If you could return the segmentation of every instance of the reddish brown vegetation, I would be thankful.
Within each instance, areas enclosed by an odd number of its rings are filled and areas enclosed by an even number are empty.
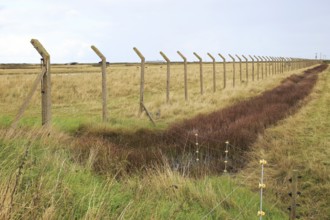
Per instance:
[[[151,164],[160,163],[162,154],[167,157],[173,167],[180,169],[194,169],[204,167],[203,171],[223,171],[223,162],[225,142],[227,140],[231,143],[230,148],[230,169],[236,170],[242,167],[246,161],[244,154],[259,135],[268,127],[292,113],[299,107],[298,103],[310,93],[317,80],[317,74],[327,68],[325,64],[306,71],[301,75],[293,75],[282,81],[281,85],[258,96],[221,110],[208,114],[195,117],[173,125],[168,129],[162,133],[145,130],[141,130],[135,133],[125,134],[115,133],[117,132],[98,134],[98,141],[102,142],[98,148],[99,157],[102,157],[107,162],[95,160],[94,169],[99,172],[105,171],[105,167],[111,168],[113,162],[123,164],[123,170],[129,171],[133,168],[142,168]],[[94,142],[86,138],[76,144],[81,160],[86,160],[86,155],[90,154],[90,148],[93,148]],[[199,152],[200,161],[198,166],[194,166],[196,157],[195,152],[196,148],[194,135],[196,131],[198,132]]]

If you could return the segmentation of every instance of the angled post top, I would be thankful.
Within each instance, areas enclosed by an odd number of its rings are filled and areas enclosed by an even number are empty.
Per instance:
[[[103,61],[107,60],[106,59],[106,57],[97,49],[99,48],[97,48],[93,45],[92,44],[91,48],[101,59]]]
[[[145,58],[139,50],[135,47],[133,49],[143,62],[144,60],[145,62]]]
[[[49,59],[50,57],[49,53],[47,51],[40,42],[36,39],[31,39],[30,43],[31,41],[31,43],[41,56],[45,59]]]
[[[184,61],[186,61],[187,60],[185,56],[179,51],[177,51],[177,52]]]
[[[170,60],[161,50],[160,52],[161,56],[168,62],[170,62]]]

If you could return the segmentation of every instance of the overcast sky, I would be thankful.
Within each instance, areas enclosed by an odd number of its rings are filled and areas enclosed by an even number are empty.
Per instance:
[[[0,63],[38,63],[40,58],[38,54],[30,43],[31,38],[36,38],[43,44],[50,54],[52,62],[57,63],[80,62],[97,62],[100,60],[89,47],[93,44],[100,49],[110,62],[135,62],[140,60],[131,48],[137,47],[149,61],[162,59],[158,51],[163,51],[172,60],[181,60],[176,51],[180,50],[189,60],[196,60],[192,53],[196,52],[206,60],[210,60],[205,53],[209,52],[214,55],[221,53],[228,57],[228,53],[234,54],[315,58],[315,53],[326,55],[330,59],[330,0],[325,0],[0,0]]]

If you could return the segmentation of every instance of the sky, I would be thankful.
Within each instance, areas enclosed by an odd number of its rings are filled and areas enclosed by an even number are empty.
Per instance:
[[[133,47],[137,47],[148,61],[163,60],[159,52],[163,51],[173,62],[182,60],[177,53],[178,49],[187,57],[188,61],[196,61],[195,52],[201,56],[205,61],[209,61],[208,52],[219,60],[218,53],[224,54],[229,60],[228,54],[267,56],[278,56],[314,59],[317,52],[317,57],[330,58],[330,0],[324,0],[0,0],[0,63],[36,63],[40,62],[40,56],[30,43],[31,38],[38,39],[50,54],[52,63],[89,62],[96,62],[100,60],[91,49],[90,45],[95,45],[106,57],[108,62],[139,62],[139,57],[133,52]]]

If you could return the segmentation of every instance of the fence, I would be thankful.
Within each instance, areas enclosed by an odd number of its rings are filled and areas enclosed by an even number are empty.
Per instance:
[[[255,81],[256,74],[256,81],[264,79],[264,68],[266,77],[278,74],[285,72],[307,67],[319,63],[319,60],[312,60],[292,58],[276,57],[270,57],[250,56],[250,62],[247,57],[242,55],[245,60],[245,65],[242,65],[242,61],[238,55],[236,55],[239,61],[238,64],[232,55],[229,55],[233,61],[229,63],[223,55],[218,54],[223,62],[217,62],[213,55],[209,53],[206,55],[212,60],[207,62],[203,59],[201,55],[193,53],[198,60],[199,72],[199,80],[196,76],[196,62],[189,62],[184,54],[178,51],[179,56],[183,59],[183,63],[177,62],[172,62],[164,52],[160,52],[161,56],[165,59],[167,68],[166,81],[166,103],[171,103],[172,95],[175,96],[179,95],[171,92],[171,80],[175,82],[175,86],[184,87],[182,94],[187,102],[190,93],[196,97],[195,88],[198,82],[201,96],[218,91],[222,91],[227,87],[228,81],[232,81],[232,87],[249,84],[250,80]],[[51,91],[50,74],[51,76],[50,63],[50,55],[41,44],[34,38],[31,42],[35,47],[42,57],[42,64],[43,68],[42,72],[35,81],[30,92],[21,107],[12,125],[15,127],[29,103],[31,98],[35,92],[38,83],[42,83],[42,125],[49,125],[51,121],[51,101],[50,97]],[[91,47],[100,58],[102,62],[102,118],[105,123],[108,119],[108,110],[111,114],[111,109],[108,109],[107,101],[108,91],[106,79],[107,74],[106,57],[94,46]],[[147,106],[145,103],[145,78],[148,73],[147,69],[146,60],[142,54],[137,48],[133,48],[141,60],[140,71],[140,97],[139,104],[140,108],[139,113],[146,112],[152,122],[152,115],[148,113]],[[182,81],[175,77],[169,77],[174,75],[181,74],[183,69],[183,79]],[[239,68],[239,78],[236,77],[236,68],[237,64]],[[245,77],[243,77],[242,72],[246,72]],[[158,63],[161,67],[163,63]]]

